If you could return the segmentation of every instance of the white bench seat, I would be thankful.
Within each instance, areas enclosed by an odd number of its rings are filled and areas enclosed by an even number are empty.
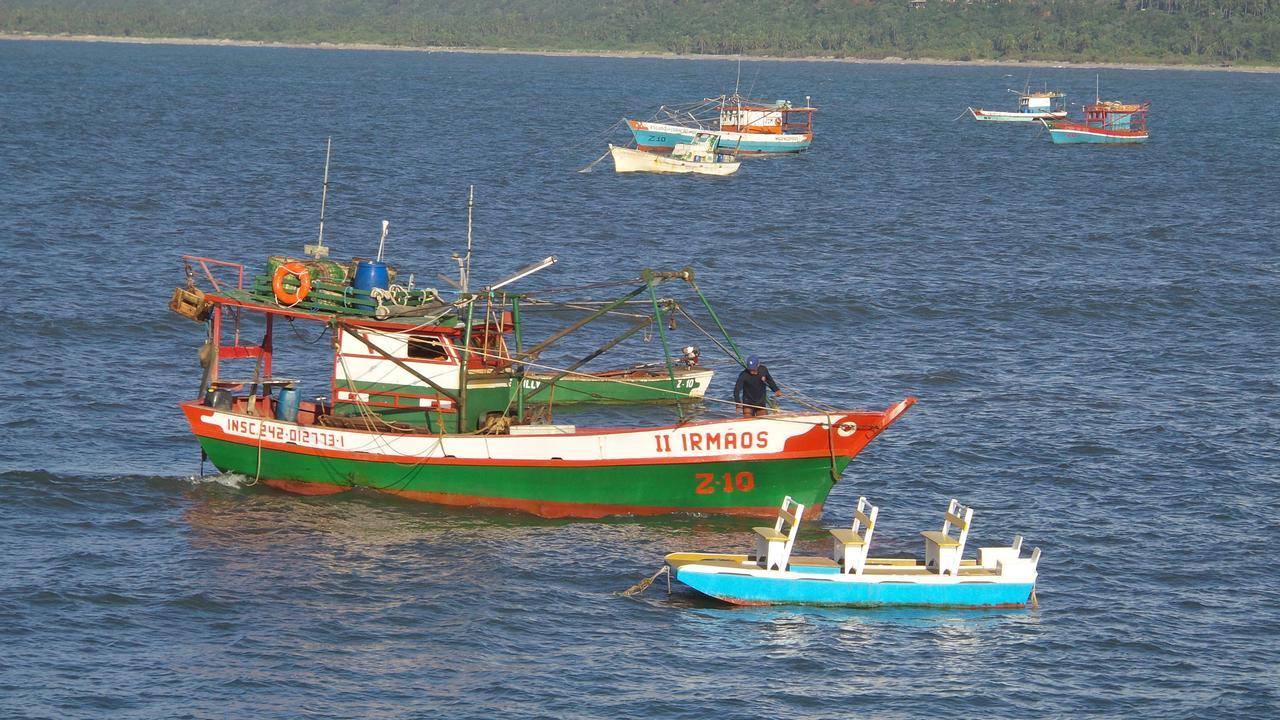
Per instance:
[[[960,544],[958,539],[949,536],[939,531],[924,531],[920,533],[927,540],[941,547],[958,547]]]
[[[961,505],[956,499],[951,499],[944,517],[944,522],[940,531],[921,531],[925,544],[925,566],[940,575],[958,575],[973,513],[973,508]],[[953,537],[950,532],[954,528],[958,534]]]
[[[851,545],[858,546],[867,544],[865,538],[860,535],[851,529],[838,528],[830,530],[831,535],[838,541],[847,546]]]
[[[859,498],[851,528],[839,528],[830,530],[833,540],[833,559],[840,564],[843,573],[862,574],[866,561],[879,507],[872,505],[864,496]]]
[[[804,505],[794,501],[790,496],[786,496],[783,500],[773,527],[764,526],[752,528],[756,534],[755,545],[757,561],[767,570],[786,570],[804,509]]]

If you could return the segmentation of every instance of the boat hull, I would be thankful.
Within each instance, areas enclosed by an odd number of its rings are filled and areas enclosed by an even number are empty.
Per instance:
[[[1052,121],[1067,118],[1067,111],[1037,112],[992,111],[970,108],[970,113],[976,121],[993,122],[1022,123],[1031,123],[1041,120],[1047,120]]]
[[[558,405],[568,403],[656,403],[690,401],[704,397],[714,371],[709,369],[676,368],[674,382],[665,370],[618,372],[591,376],[577,375],[563,377],[556,381],[552,389],[542,390],[542,385],[555,377],[549,374],[526,374],[524,381],[526,397],[532,397],[533,401]]]
[[[1051,141],[1055,144],[1124,144],[1143,143],[1147,141],[1148,135],[1147,131],[1111,130],[1081,125],[1061,124],[1047,126]]]
[[[990,575],[952,577],[923,572],[908,574],[887,573],[856,575],[839,573],[838,568],[810,568],[799,571],[766,571],[755,566],[729,563],[674,564],[673,572],[676,580],[707,596],[736,605],[805,605],[859,607],[1020,608],[1027,605],[1034,587],[1034,576],[1010,581]]]
[[[615,171],[619,173],[642,172],[665,174],[693,174],[723,176],[735,173],[741,167],[739,162],[708,162],[677,159],[664,155],[608,145],[615,165]]]
[[[695,133],[716,135],[720,152],[740,154],[784,154],[801,152],[811,146],[812,134],[745,133],[684,127],[676,125],[627,120],[638,149],[645,151],[670,151],[676,144],[692,142]]]
[[[309,426],[207,407],[193,401],[183,404],[184,412],[206,455],[218,470],[244,475],[280,489],[307,494],[327,494],[360,487],[444,505],[514,509],[546,517],[600,517],[610,515],[649,515],[685,512],[771,517],[786,494],[811,507],[821,507],[843,468],[876,436],[914,402],[909,399],[884,411],[814,415],[782,415],[633,430],[557,432],[557,425],[516,435],[434,435],[422,433],[388,433]]]

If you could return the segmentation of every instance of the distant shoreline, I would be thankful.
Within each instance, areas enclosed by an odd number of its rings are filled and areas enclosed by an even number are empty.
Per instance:
[[[820,56],[786,57],[754,55],[721,55],[631,51],[583,51],[525,50],[505,48],[474,48],[431,46],[419,47],[356,43],[303,43],[245,40],[183,38],[140,38],[134,37],[62,34],[0,33],[0,40],[67,41],[155,45],[173,45],[381,51],[440,53],[489,54],[640,59],[695,60],[735,60],[797,62],[826,62],[856,64],[1072,68],[1077,69],[1096,68],[1134,70],[1168,70],[1267,73],[1280,73],[1280,66],[1228,66],[1181,64],[1163,64],[1049,61],[948,60],[928,58],[910,59],[891,56],[879,59]]]

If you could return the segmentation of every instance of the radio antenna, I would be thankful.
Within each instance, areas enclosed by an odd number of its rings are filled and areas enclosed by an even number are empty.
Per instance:
[[[308,244],[304,246],[305,254],[317,259],[327,257],[329,253],[329,248],[325,247],[323,243],[325,210],[326,206],[332,137],[328,136],[327,140],[325,166],[324,171],[318,240],[316,244]]]
[[[473,220],[474,198],[474,185],[470,185],[467,209],[467,247],[461,279],[461,289],[463,293],[468,292],[470,271],[472,255]]]

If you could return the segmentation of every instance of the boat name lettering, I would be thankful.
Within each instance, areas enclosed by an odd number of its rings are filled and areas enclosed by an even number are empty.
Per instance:
[[[285,442],[317,447],[335,448],[344,446],[343,438],[336,433],[295,426],[289,426],[261,423],[257,420],[238,418],[227,418],[226,429],[228,433],[246,437],[267,439],[279,442]]]
[[[716,432],[701,431],[680,433],[680,447],[684,452],[697,451],[717,451],[732,450],[765,449],[768,444],[768,431]],[[671,451],[668,446],[664,451]]]
[[[768,444],[768,431],[721,432],[683,432],[679,434],[679,446],[683,452],[700,451],[712,451],[766,449]],[[672,452],[671,435],[655,434],[656,452]]]
[[[729,493],[736,491],[749,492],[755,488],[754,474],[749,471],[742,471],[735,474],[731,472],[725,472],[720,478],[714,473],[695,473],[695,479],[699,481],[695,489],[696,494],[714,494],[718,492]]]

